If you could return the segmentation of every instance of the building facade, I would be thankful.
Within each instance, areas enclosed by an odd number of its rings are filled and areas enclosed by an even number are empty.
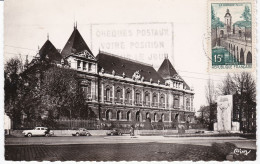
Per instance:
[[[112,54],[100,51],[95,57],[78,31],[77,27],[74,27],[74,30],[60,54],[48,39],[39,52],[38,58],[44,60],[46,57],[53,60],[53,62],[61,66],[66,64],[71,69],[77,70],[81,85],[84,92],[87,108],[91,108],[99,120],[105,122],[115,122],[127,125],[134,123],[143,123],[148,119],[153,123],[162,122],[166,125],[170,125],[173,121],[181,123],[194,121],[194,110],[193,106],[194,92],[177,73],[168,58],[165,58],[157,72],[151,65]]]

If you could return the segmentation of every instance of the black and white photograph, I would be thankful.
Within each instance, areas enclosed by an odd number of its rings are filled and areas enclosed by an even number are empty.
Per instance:
[[[246,161],[257,162],[257,109],[256,32],[256,0],[110,0],[5,0],[1,4],[3,8],[3,57],[1,74],[3,135],[3,163],[19,162],[70,162],[75,161],[120,162],[147,161],[152,162],[199,161],[218,162],[235,161]]]

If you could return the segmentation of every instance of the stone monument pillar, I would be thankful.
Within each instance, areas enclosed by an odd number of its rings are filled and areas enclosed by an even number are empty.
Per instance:
[[[227,95],[223,96],[219,96],[217,100],[217,130],[221,132],[225,132],[233,130],[232,129],[232,117],[233,103],[233,99],[232,95]]]

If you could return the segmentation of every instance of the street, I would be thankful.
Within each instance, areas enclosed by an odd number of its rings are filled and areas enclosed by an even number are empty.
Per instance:
[[[41,161],[43,160],[54,161],[60,160],[65,161],[71,160],[76,161],[119,161],[123,160],[130,161],[161,161],[165,160],[169,161],[188,160],[207,160],[205,161],[213,160],[217,160],[219,161],[226,160],[226,156],[212,146],[212,143],[223,143],[227,142],[234,143],[239,148],[250,150],[252,151],[246,156],[241,154],[242,160],[255,160],[256,148],[256,140],[250,140],[238,137],[182,137],[178,138],[174,137],[152,136],[137,136],[133,138],[129,136],[95,136],[87,137],[83,136],[81,137],[35,137],[29,138],[25,137],[21,138],[6,138],[5,143],[6,150],[5,155],[6,160],[10,160],[19,161],[23,160],[30,161],[34,160]]]

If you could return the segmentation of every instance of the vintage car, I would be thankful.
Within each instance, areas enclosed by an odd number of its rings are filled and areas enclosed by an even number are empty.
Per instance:
[[[71,134],[73,135],[71,136],[91,136],[91,134],[84,128],[80,128]]]
[[[25,137],[40,136],[44,136],[48,137],[49,136],[53,136],[54,134],[54,132],[48,128],[46,127],[35,127],[34,129],[30,130],[25,130],[21,133],[23,133]]]
[[[109,131],[105,134],[108,135],[122,135],[122,132],[118,129],[114,129]]]

